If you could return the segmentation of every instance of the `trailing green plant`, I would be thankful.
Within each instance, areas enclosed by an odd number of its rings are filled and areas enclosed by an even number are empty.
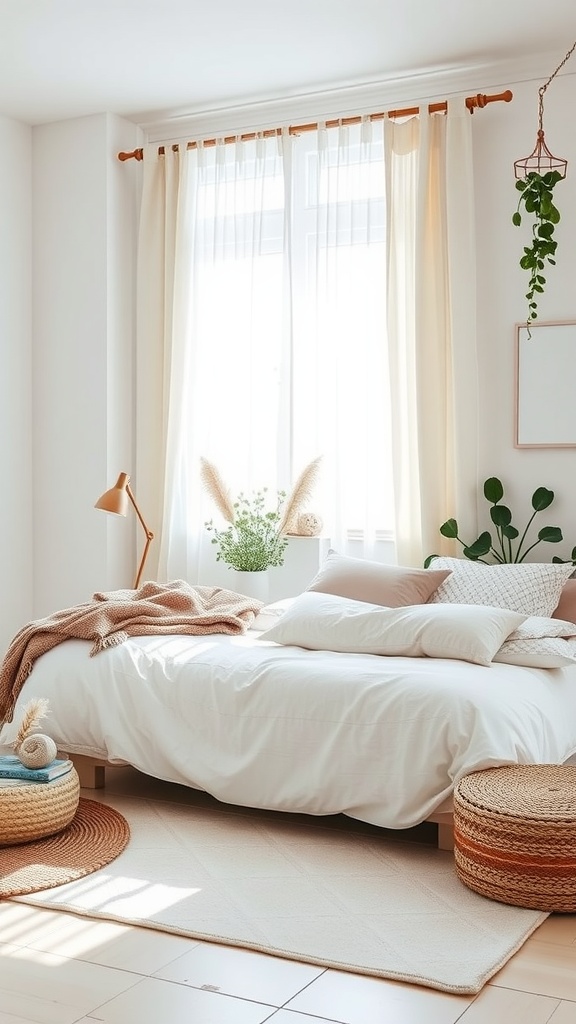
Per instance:
[[[490,517],[495,528],[495,537],[488,531],[483,532],[472,544],[465,543],[459,535],[459,528],[456,519],[448,519],[438,530],[443,537],[457,541],[463,548],[463,555],[468,559],[481,562],[512,563],[523,562],[528,554],[540,543],[560,543],[563,539],[561,528],[554,526],[541,527],[537,535],[537,539],[528,545],[528,534],[537,514],[550,507],[554,499],[554,492],[544,487],[537,488],[531,497],[532,512],[521,534],[512,522],[512,512],[502,501],[504,494],[504,489],[500,480],[494,476],[484,482],[483,495],[490,504]],[[576,547],[573,547],[570,558],[564,559],[554,555],[552,562],[556,563],[571,562],[576,565]],[[426,557],[424,565],[428,567],[436,555]]]
[[[546,278],[543,272],[546,264],[555,265],[555,256],[558,243],[553,236],[555,229],[561,218],[558,208],[554,203],[554,188],[563,176],[558,170],[550,170],[543,174],[531,170],[523,179],[516,181],[516,188],[520,193],[517,209],[513,215],[512,221],[515,226],[520,226],[522,222],[521,207],[532,222],[532,239],[530,245],[525,245],[519,262],[520,268],[529,272],[529,283],[526,295],[528,302],[527,327],[538,316],[538,296],[543,294],[546,284]]]

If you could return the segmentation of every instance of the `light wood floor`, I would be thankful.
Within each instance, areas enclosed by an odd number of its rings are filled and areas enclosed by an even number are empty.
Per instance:
[[[454,996],[424,988],[340,972],[168,934],[28,907],[12,901],[0,903],[0,1024],[103,1024],[282,1024],[457,1024],[576,1024],[576,915],[551,916],[477,997]],[[107,772],[108,790],[193,803],[211,802],[210,796],[152,780],[127,768]],[[93,800],[99,791],[82,791]],[[426,833],[414,837],[427,842]]]

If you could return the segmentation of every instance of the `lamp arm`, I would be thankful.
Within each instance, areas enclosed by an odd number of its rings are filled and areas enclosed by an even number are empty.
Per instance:
[[[146,535],[146,541],[133,588],[137,590],[139,586],[144,566],[148,553],[151,541],[154,539],[154,533],[148,527],[141,513],[129,484],[126,484],[126,491]]]
[[[148,531],[145,545],[138,570],[134,584],[133,590],[138,590],[144,566],[147,556],[150,544],[153,538],[153,534]]]

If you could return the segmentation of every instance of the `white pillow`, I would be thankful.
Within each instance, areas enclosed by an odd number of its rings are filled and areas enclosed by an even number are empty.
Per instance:
[[[450,605],[418,605],[390,608],[317,592],[306,592],[295,599],[276,624],[260,636],[260,640],[314,650],[394,656],[450,658],[488,666],[506,637],[523,622],[523,615],[503,609],[484,606]]]
[[[433,560],[431,568],[451,569],[451,574],[430,597],[429,603],[451,603],[485,605],[510,609],[526,616],[539,616],[550,617],[558,605],[564,584],[574,571],[573,564],[533,563],[487,565],[465,559],[445,557],[441,556]]]

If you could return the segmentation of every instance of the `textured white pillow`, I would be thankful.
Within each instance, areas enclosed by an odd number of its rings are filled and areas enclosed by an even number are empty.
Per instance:
[[[306,592],[295,599],[275,626],[263,633],[258,639],[315,650],[395,656],[449,658],[488,666],[506,637],[523,622],[523,616],[505,609],[480,606],[427,604],[390,608],[317,592]]]
[[[525,619],[508,637],[494,657],[493,661],[527,667],[554,668],[576,663],[576,625],[572,622],[551,618],[531,616]]]
[[[445,557],[441,556],[433,560],[431,567],[435,569],[451,569],[451,574],[437,589],[429,599],[430,603],[457,603],[485,605],[510,609],[526,616],[539,616],[550,617],[558,605],[564,584],[574,571],[573,564],[532,563],[487,565],[465,559]]]
[[[565,638],[576,637],[576,625],[572,622],[554,618],[535,616],[529,616],[508,636],[507,641],[520,640],[531,640],[543,638],[555,638],[560,637]]]
[[[557,668],[576,664],[576,639],[572,638],[552,637],[541,637],[541,638],[513,640],[504,642],[499,650],[494,656],[493,661],[508,664],[526,667],[545,668]]]

